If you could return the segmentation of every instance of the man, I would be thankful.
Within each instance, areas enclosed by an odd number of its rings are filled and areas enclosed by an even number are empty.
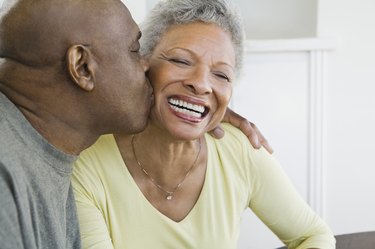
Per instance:
[[[91,145],[101,134],[121,132],[130,133],[139,132],[145,127],[152,99],[152,90],[145,77],[147,67],[138,54],[140,33],[138,28],[125,6],[118,0],[78,1],[57,0],[41,1],[21,0],[8,7],[2,18],[0,29],[0,56],[2,60],[0,68],[0,242],[0,248],[25,248],[29,249],[38,248],[56,249],[61,248],[80,248],[79,233],[73,196],[70,186],[71,165],[81,151]]]
[[[79,230],[74,201],[70,185],[70,176],[73,162],[81,151],[90,146],[101,134],[112,133],[137,133],[145,127],[152,100],[152,90],[144,75],[148,65],[138,55],[140,33],[127,8],[118,0],[19,0],[12,2],[6,2],[2,8],[0,30],[0,243],[1,249],[34,248],[56,249],[63,248],[80,248]],[[253,140],[258,138],[248,122],[232,114],[228,119],[247,130]]]

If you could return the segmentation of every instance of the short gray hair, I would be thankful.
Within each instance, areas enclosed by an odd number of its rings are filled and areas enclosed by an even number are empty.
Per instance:
[[[213,23],[230,34],[233,46],[235,50],[235,72],[237,76],[239,75],[242,67],[244,44],[244,34],[242,22],[239,13],[225,0],[162,0],[151,10],[150,14],[146,17],[146,21],[141,26],[143,35],[141,41],[141,53],[145,56],[151,55],[164,33],[173,25],[186,24],[197,22]]]

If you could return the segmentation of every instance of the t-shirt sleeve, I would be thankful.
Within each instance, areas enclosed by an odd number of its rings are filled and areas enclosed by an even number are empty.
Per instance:
[[[86,170],[90,167],[93,167],[94,161],[90,159],[90,155],[83,155],[75,164],[75,165],[72,177],[72,182],[76,203],[79,221],[82,244],[82,249],[113,249],[113,246],[110,235],[102,209],[102,204],[105,198],[101,199],[103,195],[102,188],[94,183],[99,183],[98,177],[93,170]]]
[[[1,248],[6,249],[23,248],[22,235],[20,225],[18,218],[18,210],[16,204],[16,193],[13,191],[16,191],[8,174],[3,168],[4,168],[0,162],[0,226],[0,234]]]
[[[256,150],[251,146],[245,137],[243,137],[243,150],[244,159],[248,164],[248,176],[251,196],[249,206],[256,215],[290,248],[296,248],[300,249],[313,248],[331,249],[335,248],[335,240],[333,234],[326,224],[308,205],[298,193],[287,176],[282,169],[278,162],[263,148]]]

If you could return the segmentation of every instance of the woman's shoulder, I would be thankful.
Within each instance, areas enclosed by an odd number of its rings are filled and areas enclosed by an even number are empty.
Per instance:
[[[263,164],[267,161],[274,160],[272,155],[267,152],[263,147],[256,149],[252,146],[247,136],[239,129],[227,123],[223,123],[222,128],[224,129],[225,133],[224,137],[220,139],[216,139],[207,134],[206,138],[210,146],[220,154],[224,155],[229,156],[233,159],[236,158],[236,161],[241,160],[239,161],[246,165],[251,165],[251,167],[258,167]]]
[[[81,158],[86,157],[90,155],[103,153],[109,150],[114,149],[112,148],[116,146],[116,143],[113,135],[111,134],[106,134],[108,135],[103,135],[99,137],[95,143],[80,153],[79,158]]]
[[[82,152],[74,165],[72,177],[71,178],[75,194],[87,195],[100,200],[105,200],[106,189],[109,183],[111,183],[113,178],[116,177],[121,169],[122,161],[121,154],[119,154],[116,142],[113,135],[103,135],[90,147]]]
[[[220,157],[222,159],[226,159],[223,161],[230,162],[232,166],[236,164],[240,167],[247,167],[246,165],[252,164],[253,162],[252,158],[256,152],[250,143],[247,137],[243,134],[241,130],[227,123],[223,123],[222,127],[225,132],[224,138],[216,139],[209,135],[206,135],[206,138],[209,149],[210,155],[213,156],[215,155]]]
[[[112,134],[110,135],[104,135],[99,138],[94,144],[82,152],[79,156],[77,160],[74,164],[73,174],[79,172],[84,172],[92,174],[92,173],[101,174],[103,173],[103,169],[109,167],[113,164],[117,157],[117,153],[118,149],[114,138]]]
[[[205,136],[210,140],[214,142],[218,146],[222,147],[222,146],[231,148],[232,149],[237,149],[246,147],[246,149],[250,150],[254,150],[253,146],[251,144],[245,134],[239,129],[228,123],[222,123],[221,125],[224,131],[225,131],[225,136],[220,139],[216,139],[210,136]]]
[[[235,137],[240,138],[246,137],[244,133],[238,128],[229,123],[222,123],[221,125],[225,132],[231,136]]]
[[[113,154],[117,149],[117,145],[113,135],[111,134],[107,134],[109,135],[104,135],[100,136],[96,142],[91,146],[80,153],[78,160],[79,161],[93,159],[93,158],[97,159],[105,156],[109,154]]]

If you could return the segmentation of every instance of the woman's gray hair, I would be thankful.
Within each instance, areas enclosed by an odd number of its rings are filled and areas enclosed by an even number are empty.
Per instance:
[[[141,53],[145,56],[151,55],[153,51],[161,39],[164,33],[172,26],[182,24],[187,24],[197,22],[213,23],[230,34],[235,51],[235,72],[237,76],[239,75],[242,67],[244,44],[244,32],[240,16],[236,10],[225,0],[162,0],[151,10],[150,14],[146,17],[146,21],[141,26],[143,35],[141,39]]]

